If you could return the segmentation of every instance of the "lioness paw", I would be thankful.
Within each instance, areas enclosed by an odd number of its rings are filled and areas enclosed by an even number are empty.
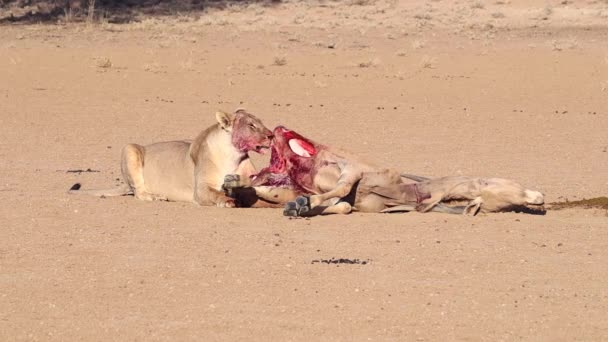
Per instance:
[[[217,207],[226,208],[232,208],[236,207],[236,205],[235,200],[231,199],[226,199],[228,200],[221,200],[216,203]]]
[[[165,196],[157,195],[146,192],[140,191],[136,191],[135,196],[137,199],[145,201],[168,201],[168,198]]]
[[[233,197],[235,188],[236,189],[242,187],[240,176],[241,175],[235,174],[229,174],[224,176],[224,182],[221,187],[223,191],[226,196]]]
[[[242,186],[241,183],[240,175],[236,174],[229,174],[224,176],[224,182],[222,186],[223,189],[230,189],[240,187]]]

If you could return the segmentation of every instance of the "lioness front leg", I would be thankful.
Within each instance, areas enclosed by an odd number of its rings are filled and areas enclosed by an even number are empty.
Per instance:
[[[257,196],[261,199],[265,201],[276,203],[285,203],[289,201],[293,201],[300,193],[292,189],[288,188],[281,187],[263,186],[257,186],[253,188]]]
[[[227,196],[223,191],[217,190],[214,188],[203,179],[203,177],[197,175],[195,178],[194,190],[194,194],[193,198],[194,202],[202,206],[215,205],[219,207],[235,207],[235,200]]]
[[[233,174],[229,175],[226,175],[222,187],[227,195],[228,196],[235,199],[238,205],[244,207],[255,207],[259,208],[270,207],[280,207],[285,203],[289,201],[293,201],[300,193],[290,188],[269,186],[258,186],[250,187],[247,182],[243,185],[242,178],[238,175]]]
[[[245,185],[241,180],[241,179],[240,175],[236,174],[229,174],[224,176],[224,182],[222,185],[222,189],[227,196],[234,198],[235,192],[239,189],[245,187]]]
[[[196,203],[202,206],[215,205],[221,207],[231,208],[236,206],[236,201],[228,196],[222,192],[214,189],[208,186],[203,186],[202,189],[198,187],[195,189],[194,200]]]

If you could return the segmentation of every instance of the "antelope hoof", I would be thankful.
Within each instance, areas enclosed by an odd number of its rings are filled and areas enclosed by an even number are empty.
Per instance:
[[[284,209],[283,214],[284,216],[293,217],[298,217],[307,216],[307,215],[311,209],[310,204],[309,198],[304,196],[299,196],[292,202],[287,202]]]
[[[297,217],[298,215],[297,205],[296,202],[287,202],[283,211],[283,215],[289,217]]]
[[[298,216],[304,216],[311,210],[310,203],[310,198],[305,196],[298,196],[295,201],[297,208]]]

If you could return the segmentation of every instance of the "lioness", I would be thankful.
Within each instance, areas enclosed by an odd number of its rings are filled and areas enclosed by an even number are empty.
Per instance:
[[[541,192],[529,190],[511,180],[496,178],[476,178],[459,176],[430,179],[400,173],[394,170],[377,168],[343,152],[338,152],[326,146],[314,142],[287,128],[280,126],[274,129],[274,140],[272,146],[271,165],[263,169],[254,177],[252,182],[256,195],[264,199],[287,202],[284,215],[293,216],[339,213],[350,213],[354,206],[358,211],[371,212],[406,211],[417,210],[422,212],[433,211],[449,213],[461,213],[474,215],[479,211],[489,212],[515,210],[522,206],[529,206],[535,209],[540,208],[544,202]],[[466,206],[451,207],[445,204],[462,200]],[[405,183],[403,178],[414,179],[416,183]],[[233,183],[228,176],[227,189]]]
[[[236,204],[233,199],[226,196],[221,189],[225,174],[237,174],[243,179],[249,179],[256,171],[248,156],[249,151],[262,153],[271,145],[272,133],[258,118],[242,109],[237,109],[234,114],[216,112],[216,118],[218,123],[201,132],[193,141],[187,140],[155,143],[147,146],[128,144],[122,150],[121,164],[122,176],[126,183],[123,187],[109,190],[79,190],[81,184],[75,184],[68,193],[82,193],[98,196],[118,196],[132,194],[138,199],[147,201],[158,200],[193,202],[203,206],[216,205],[222,207],[232,207]]]

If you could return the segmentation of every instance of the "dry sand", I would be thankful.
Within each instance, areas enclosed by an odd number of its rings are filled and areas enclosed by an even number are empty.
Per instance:
[[[186,203],[142,202],[129,197],[103,199],[65,194],[75,181],[90,189],[115,186],[120,181],[119,153],[124,144],[191,138],[214,121],[214,111],[246,107],[271,127],[281,123],[325,144],[345,148],[377,163],[424,176],[471,175],[511,178],[545,193],[549,203],[608,195],[608,4],[604,1],[459,1],[348,2],[288,3],[272,7],[253,4],[189,15],[149,18],[121,26],[110,23],[0,26],[0,195],[0,340],[254,340],[543,341],[604,340],[608,334],[608,213],[599,209],[550,210],[544,217],[511,213],[465,217],[436,214],[359,214],[291,220],[281,216],[281,210],[208,208]],[[312,263],[331,258],[361,259],[366,265]],[[101,172],[77,174],[65,170],[89,168]],[[267,157],[255,158],[260,167]]]

